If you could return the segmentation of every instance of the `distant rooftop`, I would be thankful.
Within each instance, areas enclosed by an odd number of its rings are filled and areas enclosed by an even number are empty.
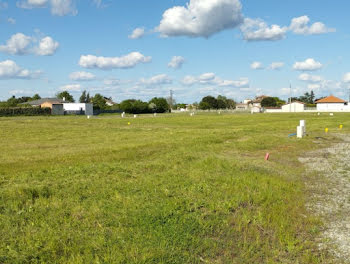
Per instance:
[[[319,100],[315,102],[316,104],[321,103],[345,103],[347,102],[341,99],[331,95],[332,96],[329,96],[325,98]]]
[[[26,102],[21,104],[28,104],[33,106],[37,106],[47,102],[57,104],[63,103],[65,102],[61,99],[57,98],[40,98],[42,99]]]

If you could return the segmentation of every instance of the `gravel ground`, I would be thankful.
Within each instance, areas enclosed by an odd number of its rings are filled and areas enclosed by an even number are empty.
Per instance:
[[[308,170],[314,172],[317,176],[308,187],[312,194],[312,198],[309,204],[307,205],[309,209],[323,218],[325,222],[325,226],[319,239],[319,244],[321,249],[327,249],[335,258],[337,263],[350,263],[350,136],[344,135],[337,135],[343,142],[337,143],[328,148],[308,153],[303,157],[299,158],[300,162],[304,163]]]

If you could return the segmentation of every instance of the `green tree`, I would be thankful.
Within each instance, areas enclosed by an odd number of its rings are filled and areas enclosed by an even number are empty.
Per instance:
[[[154,104],[155,106],[155,108],[153,108],[153,112],[161,113],[165,113],[165,112],[169,111],[170,108],[168,103],[166,99],[164,98],[153,97],[149,102],[149,105]]]
[[[7,101],[7,106],[12,107],[13,107],[17,106],[18,102],[16,98],[14,97],[16,96],[14,96],[10,97]]]
[[[56,93],[56,97],[60,99],[64,99],[67,103],[68,102],[74,103],[75,101],[73,96],[67,91],[62,91],[64,92],[61,92],[57,94]]]
[[[38,94],[36,94],[30,99],[34,101],[35,100],[40,100],[41,98],[42,97]]]
[[[278,97],[272,97],[274,98],[276,102],[276,106],[279,107],[280,107],[286,103],[287,102],[283,100]]]
[[[150,113],[152,110],[149,105],[150,105],[149,103],[141,101],[142,100],[129,99],[121,102],[119,106],[120,109],[127,113],[137,114],[146,113]]]
[[[264,98],[261,102],[261,106],[264,107],[275,107],[277,106],[277,102],[275,98],[271,97],[268,97]]]
[[[106,101],[105,99],[101,94],[97,93],[92,99],[93,107],[99,109],[106,109],[107,107]]]
[[[85,89],[82,93],[82,94],[79,99],[79,102],[82,103],[86,103],[86,91]]]
[[[199,108],[204,110],[211,109],[217,109],[218,107],[218,103],[216,98],[212,96],[207,96],[203,98],[202,99],[199,105]]]

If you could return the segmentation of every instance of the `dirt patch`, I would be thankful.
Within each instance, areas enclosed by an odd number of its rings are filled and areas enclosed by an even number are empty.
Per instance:
[[[307,186],[312,195],[312,198],[307,206],[313,212],[322,217],[325,223],[324,228],[319,239],[319,244],[322,249],[327,249],[335,258],[337,263],[350,263],[350,135],[336,135],[343,141],[340,143],[336,143],[327,148],[308,153],[303,157],[298,160],[303,163],[310,172],[314,172],[316,178],[308,183]]]

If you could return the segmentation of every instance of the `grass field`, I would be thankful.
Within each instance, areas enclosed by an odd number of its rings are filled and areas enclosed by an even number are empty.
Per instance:
[[[205,114],[192,117],[181,115],[147,116],[135,119],[122,119],[118,116],[102,116],[88,120],[84,117],[40,117],[0,118],[1,151],[0,156],[0,263],[329,263],[327,253],[318,251],[314,240],[322,223],[305,210],[305,202],[308,197],[304,187],[305,171],[297,159],[302,153],[322,146],[314,143],[316,137],[322,137],[325,144],[329,144],[340,123],[344,125],[343,132],[350,132],[350,120],[348,115],[338,113],[334,116],[309,114],[301,115],[275,114],[248,115],[244,114],[229,115]],[[309,136],[304,139],[288,138],[288,134],[294,133],[300,119],[306,119]],[[270,161],[264,161],[265,152],[271,153]],[[330,133],[325,136],[324,127],[329,127]]]

